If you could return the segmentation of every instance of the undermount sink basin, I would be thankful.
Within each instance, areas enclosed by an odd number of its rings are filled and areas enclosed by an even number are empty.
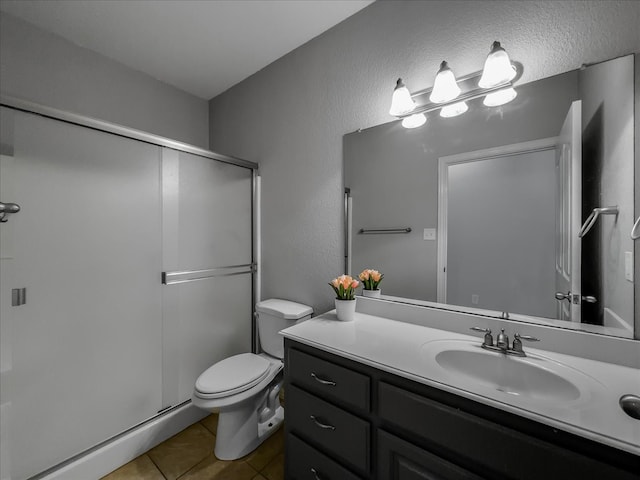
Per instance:
[[[560,402],[573,402],[587,397],[591,389],[597,384],[595,380],[579,371],[560,363],[541,356],[533,355],[521,358],[481,349],[479,343],[475,345],[467,341],[455,340],[429,342],[423,346],[423,353],[439,367],[446,376],[446,382],[464,389],[470,381],[475,386],[482,386],[508,395],[522,397],[533,400]]]

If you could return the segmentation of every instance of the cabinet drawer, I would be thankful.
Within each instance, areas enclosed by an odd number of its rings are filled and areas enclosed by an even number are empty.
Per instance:
[[[286,457],[288,478],[299,480],[360,480],[359,478],[347,470],[294,435],[289,435],[287,439],[287,453]]]
[[[351,406],[368,412],[370,407],[370,380],[368,376],[353,371],[317,357],[303,353],[294,349],[289,349],[287,366],[291,382],[319,395],[321,398],[325,398],[347,406]]]
[[[342,460],[347,464],[362,472],[368,472],[370,463],[370,427],[369,423],[294,386],[289,386],[287,392],[287,420],[289,431],[298,435],[321,450],[331,454],[331,456]]]
[[[599,479],[618,480],[635,478],[629,473],[586,456],[521,433],[512,429],[447,406],[438,402],[383,382],[379,386],[379,410],[382,421],[398,427],[411,434],[439,455],[484,476],[491,477],[531,480],[562,478]]]

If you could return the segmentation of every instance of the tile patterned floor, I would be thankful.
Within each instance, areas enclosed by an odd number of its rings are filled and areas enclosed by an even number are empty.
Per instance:
[[[217,415],[213,414],[196,423],[106,476],[101,480],[284,480],[284,436],[282,427],[268,439],[256,450],[243,458],[233,461],[220,461],[213,454],[213,450],[217,425]]]

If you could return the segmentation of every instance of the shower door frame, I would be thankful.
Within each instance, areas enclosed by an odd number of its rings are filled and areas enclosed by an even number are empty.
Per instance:
[[[142,142],[156,146],[163,147],[251,170],[251,263],[245,266],[250,269],[235,270],[232,274],[251,273],[252,277],[251,286],[251,351],[256,353],[258,349],[257,333],[255,315],[256,296],[259,291],[259,230],[260,224],[257,215],[260,211],[258,163],[235,157],[221,154],[189,144],[121,125],[58,109],[26,100],[2,94],[0,98],[0,106],[25,113],[38,115],[47,118]],[[145,425],[149,425],[164,416],[170,415],[189,404],[192,400],[187,400],[176,405],[171,406],[117,434],[95,445],[91,445],[86,449],[36,475],[34,478],[41,478],[75,462],[93,452]],[[166,282],[165,271],[158,281],[163,284],[180,282]],[[212,276],[230,274],[226,272],[215,272]],[[193,272],[182,271],[188,277]]]

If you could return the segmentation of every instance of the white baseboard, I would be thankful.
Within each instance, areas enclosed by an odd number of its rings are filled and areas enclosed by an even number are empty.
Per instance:
[[[194,423],[206,417],[208,413],[194,406],[189,403],[155,419],[119,437],[99,448],[38,478],[40,480],[73,480],[82,479],[89,480],[93,479],[97,480],[140,455]]]

